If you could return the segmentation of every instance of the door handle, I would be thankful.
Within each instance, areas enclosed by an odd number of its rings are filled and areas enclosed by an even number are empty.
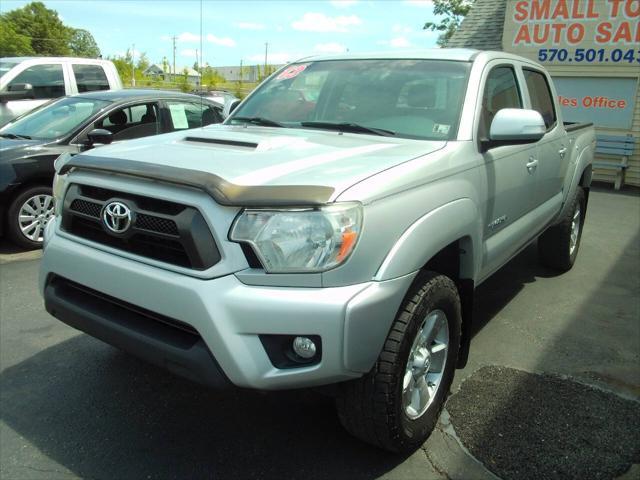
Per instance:
[[[565,157],[567,150],[567,148],[566,147],[562,147],[558,152],[560,156],[561,160],[562,159]]]
[[[526,165],[526,167],[528,171],[530,174],[534,172],[537,167],[538,163],[538,160],[530,156],[529,161]]]

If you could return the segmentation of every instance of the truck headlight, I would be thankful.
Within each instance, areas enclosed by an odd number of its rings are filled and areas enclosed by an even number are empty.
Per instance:
[[[338,203],[329,206],[313,209],[249,209],[242,212],[231,227],[230,240],[245,243],[251,246],[268,273],[317,272],[326,271],[344,262],[354,249],[361,231],[362,223],[362,206],[357,203]]]

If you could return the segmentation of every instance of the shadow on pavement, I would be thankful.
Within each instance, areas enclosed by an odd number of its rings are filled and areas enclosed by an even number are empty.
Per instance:
[[[80,335],[45,350],[7,370],[0,375],[2,420],[47,456],[83,478],[244,478],[376,478],[404,461],[405,457],[387,454],[350,437],[340,426],[331,400],[313,392],[278,392],[266,394],[249,391],[212,392],[141,362],[85,335]]]
[[[461,386],[460,391],[449,399],[448,406],[452,422],[464,445],[495,474],[504,479],[532,480],[557,478],[610,479],[622,474],[634,463],[640,462],[640,406],[636,402],[621,399],[609,391],[594,390],[560,376],[539,376],[500,367],[485,367],[473,373]],[[639,340],[640,288],[640,233],[636,216],[626,228],[627,236],[616,236],[615,227],[626,221],[608,207],[600,209],[598,223],[589,226],[592,237],[583,240],[582,257],[577,260],[588,268],[576,268],[553,284],[562,290],[546,296],[546,301],[557,297],[558,305],[539,304],[519,318],[510,318],[513,323],[547,322],[546,333],[549,338],[544,338],[532,371],[565,374],[640,398]],[[502,303],[495,301],[495,296],[503,297],[507,302],[515,285],[536,280],[535,267],[529,263],[529,249],[481,288],[487,296],[494,295],[494,299],[478,309],[480,318],[491,318]],[[571,296],[584,299],[573,308]],[[506,295],[494,290],[507,289]]]

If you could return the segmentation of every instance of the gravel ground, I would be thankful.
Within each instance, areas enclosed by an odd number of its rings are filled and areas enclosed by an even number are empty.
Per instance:
[[[622,474],[634,463],[640,463],[640,403],[560,377],[533,374],[505,367],[489,366],[477,371],[461,385],[460,391],[451,397],[447,406],[453,424],[464,445],[490,470],[503,479],[534,480],[575,478],[584,480],[593,479],[610,479]]]

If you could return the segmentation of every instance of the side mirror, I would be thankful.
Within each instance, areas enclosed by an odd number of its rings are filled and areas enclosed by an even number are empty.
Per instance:
[[[3,103],[14,100],[31,99],[35,98],[32,85],[28,83],[22,84],[15,84],[8,87],[7,91],[0,93],[0,102]]]
[[[222,114],[224,119],[226,119],[237,107],[241,102],[241,100],[237,99],[233,100],[225,103]]]
[[[543,118],[540,113],[534,110],[522,109],[512,109],[508,108],[499,110],[493,119],[490,128],[489,139],[482,139],[483,152],[499,146],[534,143],[540,140],[546,132],[546,126]]]
[[[113,140],[113,134],[109,130],[103,129],[93,129],[87,134],[88,140],[88,146],[93,146],[97,144],[103,145],[110,144]]]

